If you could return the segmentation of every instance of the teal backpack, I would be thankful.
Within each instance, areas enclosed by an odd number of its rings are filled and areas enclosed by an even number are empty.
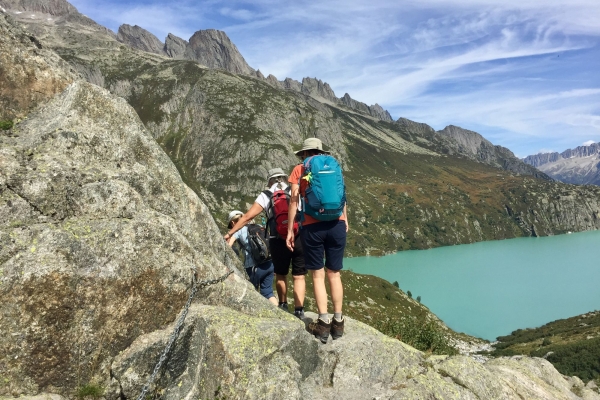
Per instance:
[[[342,215],[344,207],[346,203],[346,195],[344,179],[340,165],[334,157],[324,154],[308,157],[303,161],[304,171],[303,179],[307,181],[307,185],[303,202],[302,211],[320,221],[329,221],[337,219]]]

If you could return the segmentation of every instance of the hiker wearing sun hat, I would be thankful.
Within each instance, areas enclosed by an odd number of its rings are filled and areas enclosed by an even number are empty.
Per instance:
[[[304,161],[294,168],[289,178],[292,192],[288,220],[293,221],[299,213],[302,219],[300,234],[303,247],[306,267],[312,274],[315,298],[319,315],[318,319],[309,325],[309,332],[326,344],[330,333],[334,340],[340,338],[344,331],[344,319],[342,314],[343,290],[340,271],[341,271],[348,227],[346,210],[345,189],[342,172],[338,163],[323,147],[321,140],[317,138],[309,138],[304,140],[302,148],[294,153]],[[325,283],[325,275],[329,281],[334,314],[334,318],[330,321],[327,307],[328,299]],[[289,249],[293,250],[295,246],[294,235],[290,226],[286,243]],[[325,199],[333,201],[324,204]]]
[[[306,157],[301,157],[304,152],[309,151],[318,152],[318,154],[330,154],[330,152],[324,150],[321,140],[317,138],[309,138],[303,141],[303,145],[301,149],[295,152],[296,155],[302,158]]]
[[[288,249],[286,244],[288,207],[290,195],[290,189],[286,175],[281,168],[273,168],[267,172],[267,189],[260,193],[251,207],[236,223],[225,236],[225,240],[229,240],[231,234],[244,227],[247,221],[254,218],[264,211],[267,217],[267,229],[269,240],[269,247],[276,277],[276,287],[279,300],[278,305],[281,309],[288,311],[287,294],[287,278],[290,268],[290,262],[292,267],[294,302],[294,314],[299,318],[304,318],[305,276],[308,272],[304,266],[303,246],[298,235],[296,242],[297,246],[293,251]]]

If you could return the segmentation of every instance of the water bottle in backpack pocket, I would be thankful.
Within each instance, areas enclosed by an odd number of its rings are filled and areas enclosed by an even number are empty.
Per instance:
[[[346,201],[345,183],[340,165],[334,157],[324,154],[319,155],[306,158],[303,163],[304,169],[304,174],[302,178],[307,181],[303,203],[303,212],[313,217],[318,220],[327,221],[338,219],[342,214]]]

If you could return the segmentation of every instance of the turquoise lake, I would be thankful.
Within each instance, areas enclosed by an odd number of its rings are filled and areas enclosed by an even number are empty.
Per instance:
[[[495,340],[497,336],[507,335],[519,328],[536,327],[557,319],[565,318],[600,309],[600,230],[547,237],[514,239],[444,247],[434,249],[406,251],[382,257],[361,257],[344,259],[344,268],[358,273],[375,275],[391,282],[398,281],[400,288],[405,292],[410,290],[414,298],[421,296],[421,302],[454,330],[490,340]]]

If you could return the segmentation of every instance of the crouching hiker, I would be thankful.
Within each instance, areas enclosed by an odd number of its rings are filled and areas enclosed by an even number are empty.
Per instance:
[[[258,196],[255,203],[261,207],[261,211],[265,210],[267,217],[267,226],[269,234],[269,244],[273,262],[276,279],[276,287],[279,300],[279,307],[289,312],[287,300],[288,276],[291,263],[291,268],[293,280],[294,310],[294,315],[300,319],[304,318],[305,279],[306,271],[302,243],[298,234],[298,225],[296,221],[292,227],[295,237],[293,250],[288,249],[286,242],[288,230],[288,215],[291,189],[288,185],[287,177],[281,168],[275,168],[268,171],[267,189]]]
[[[292,192],[288,220],[293,222],[299,213],[301,223],[300,236],[303,246],[306,268],[311,271],[319,318],[309,325],[309,332],[326,344],[330,333],[334,340],[340,338],[344,332],[344,319],[342,314],[343,290],[340,271],[343,267],[343,258],[348,228],[346,205],[345,187],[341,169],[337,161],[324,150],[321,141],[315,137],[304,140],[302,149],[294,153],[304,162],[294,168],[289,178]],[[324,266],[327,270],[327,276],[330,286],[334,317],[330,322],[327,308],[328,296],[326,291]],[[293,226],[289,225],[286,243],[289,249],[293,250],[295,246]]]
[[[259,225],[253,224],[252,218],[249,218],[240,211],[234,210],[228,215],[228,226],[229,232],[223,237],[231,247],[237,241],[243,250],[244,256],[244,266],[252,284],[259,290],[260,294],[269,300],[272,304],[277,305],[277,301],[273,292],[273,275],[274,269],[266,243],[264,228]],[[246,226],[250,221],[250,225]]]

